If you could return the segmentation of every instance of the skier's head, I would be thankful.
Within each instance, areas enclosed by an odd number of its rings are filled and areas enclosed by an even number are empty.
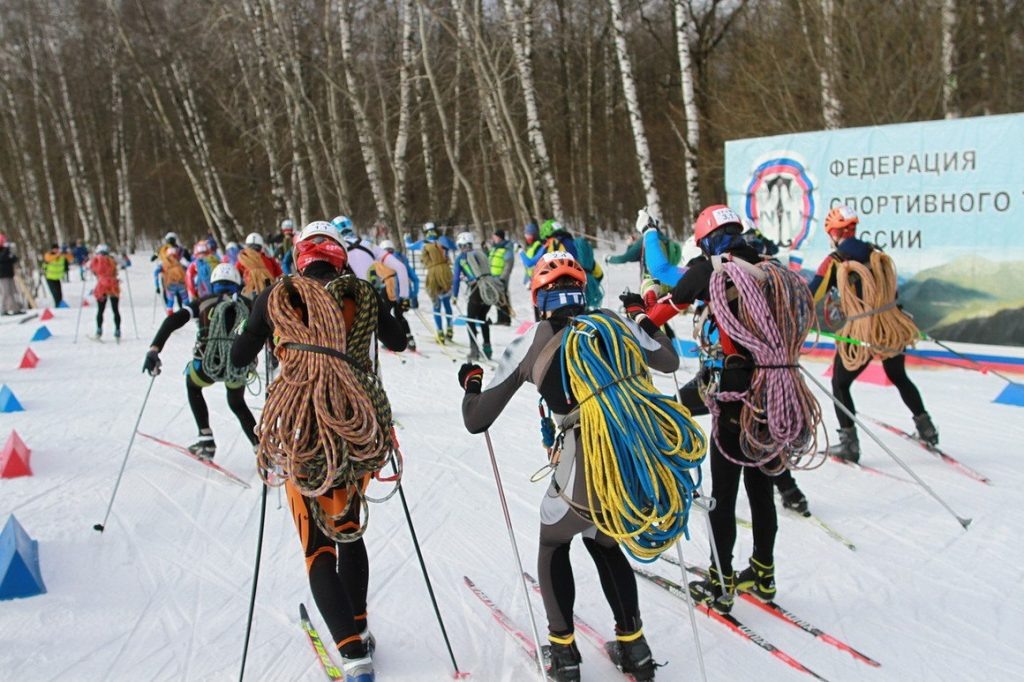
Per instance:
[[[739,215],[726,205],[712,205],[701,211],[694,225],[694,241],[706,256],[720,255],[734,248],[742,243],[743,224]]]
[[[492,242],[497,245],[502,243],[506,241],[506,232],[500,229],[494,231],[492,235]]]
[[[531,244],[536,241],[539,235],[539,229],[536,223],[531,222],[525,225],[524,232],[524,238],[527,244]]]
[[[468,232],[461,232],[456,239],[456,244],[460,251],[468,251],[473,248],[474,238],[472,233]]]
[[[291,237],[294,232],[294,222],[290,219],[283,219],[280,224],[280,229],[283,235],[287,237]]]
[[[258,233],[255,232],[248,234],[245,240],[245,246],[260,252],[262,251],[264,244],[263,237]]]
[[[96,246],[95,251],[97,254],[104,255],[109,255],[109,249],[108,245],[104,243],[101,243]]]
[[[743,240],[755,250],[761,257],[770,259],[778,254],[779,248],[777,244],[759,231],[754,222],[743,215],[742,219],[744,230],[742,234]]]
[[[169,244],[173,246],[177,244],[178,240],[177,234],[173,232],[167,232],[164,237],[165,243]]]
[[[846,205],[840,205],[831,209],[826,217],[824,227],[826,232],[835,244],[846,238],[855,236],[857,225],[860,219],[854,209]]]
[[[422,228],[425,240],[429,242],[436,241],[439,237],[439,231],[434,222],[425,222]]]
[[[559,251],[545,254],[535,267],[530,286],[533,303],[542,314],[551,313],[562,308],[577,308],[581,311],[585,306],[585,298],[584,291],[587,280],[586,272],[568,252]]]
[[[325,221],[314,221],[305,226],[295,241],[295,260],[298,271],[301,275],[313,262],[325,262],[330,264],[335,270],[340,271],[344,269],[348,259],[341,236],[333,223]]]
[[[332,219],[331,223],[333,224],[339,234],[343,237],[354,234],[354,228],[353,223],[349,217],[343,215],[339,215]]]
[[[194,246],[192,252],[193,252],[193,256],[198,257],[204,256],[210,254],[210,248],[208,242],[205,240],[199,240]]]
[[[235,294],[241,291],[242,285],[242,278],[239,272],[235,266],[229,263],[221,263],[216,266],[211,273],[210,279],[212,290],[215,294]]]
[[[549,238],[557,231],[561,230],[562,228],[561,224],[553,219],[548,219],[542,223],[539,231],[539,235],[541,239],[545,240]]]
[[[8,244],[6,235],[2,233],[0,233],[0,248],[6,247]]]
[[[381,250],[390,253],[395,253],[395,245],[393,241],[389,239],[384,239],[377,245]]]

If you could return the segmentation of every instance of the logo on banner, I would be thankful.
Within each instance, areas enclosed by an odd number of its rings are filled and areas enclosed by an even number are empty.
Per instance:
[[[775,151],[764,156],[757,162],[746,190],[745,213],[758,227],[761,233],[784,248],[798,249],[808,238],[815,211],[817,182],[815,178],[807,172],[805,160],[798,154],[788,151]]]

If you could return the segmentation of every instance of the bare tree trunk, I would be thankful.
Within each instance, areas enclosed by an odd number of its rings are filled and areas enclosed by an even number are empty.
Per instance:
[[[532,17],[532,0],[524,0],[519,13],[513,0],[503,0],[505,11],[510,23],[515,60],[526,111],[527,123],[527,133],[530,143],[535,174],[542,178],[554,218],[559,221],[564,221],[561,201],[541,127],[533,75],[531,48],[533,26]]]
[[[956,0],[942,0],[942,43],[941,47],[942,59],[942,98],[944,115],[946,119],[958,118],[960,114],[957,102],[958,87],[956,74],[955,53],[956,44],[955,35],[957,21],[956,10]]]
[[[400,4],[401,20],[401,62],[399,80],[399,119],[394,150],[394,200],[396,229],[400,232],[407,230],[408,208],[406,193],[406,178],[408,169],[407,152],[409,133],[411,125],[412,75],[414,38],[412,20],[413,5],[412,0],[403,0]]]
[[[56,195],[55,184],[50,165],[49,154],[49,148],[41,111],[44,104],[39,66],[34,39],[30,38],[28,42],[30,62],[35,124],[38,139],[44,179],[46,184],[53,238],[59,243],[66,241],[66,236],[64,231]]]
[[[699,184],[698,153],[700,141],[700,126],[699,113],[694,95],[694,77],[690,49],[687,15],[684,5],[684,0],[673,0],[677,49],[681,78],[681,85],[686,129],[684,170],[686,186],[688,217],[694,216],[701,207]],[[687,219],[686,224],[691,224]]]
[[[821,93],[822,117],[825,128],[829,130],[837,129],[842,126],[842,107],[836,93],[835,78],[837,60],[834,29],[835,21],[834,0],[819,0],[821,30],[822,56],[820,60],[816,58],[815,44],[811,37],[811,32],[808,14],[804,6],[805,0],[797,0],[797,4],[802,16],[801,23],[808,45],[809,53],[817,68]]]
[[[23,125],[16,102],[10,89],[6,93],[7,106],[12,120],[11,128],[7,131],[9,143],[12,149],[17,149],[20,157],[15,159],[17,170],[24,186],[24,193],[27,223],[31,227],[31,232],[40,235],[45,235],[46,229],[38,179],[35,170],[32,157],[26,144],[30,136],[29,132]]]
[[[627,49],[625,35],[625,28],[620,0],[608,0],[614,33],[614,40],[624,96],[632,130],[637,163],[645,193],[647,209],[656,216],[662,217],[659,195],[655,184],[650,152],[640,110],[630,56]]]
[[[111,76],[112,106],[114,117],[114,129],[112,149],[113,153],[116,179],[118,212],[116,234],[117,241],[122,249],[132,249],[135,244],[135,231],[132,207],[132,196],[127,155],[127,144],[125,132],[125,121],[122,90],[119,72],[115,65]]]
[[[435,170],[435,166],[429,133],[428,114],[424,97],[423,84],[426,79],[425,75],[416,75],[414,94],[416,98],[416,105],[422,150],[425,180],[427,186],[428,202],[428,213],[431,220],[436,220],[439,216],[439,208]],[[427,49],[424,44],[421,49]]]
[[[453,163],[457,166],[461,158],[462,133],[462,99],[461,94],[462,84],[463,50],[454,49],[456,64],[454,81],[453,102],[453,123],[452,127]],[[459,189],[460,181],[458,177],[454,177],[448,206],[447,217],[454,217],[458,210]],[[424,51],[427,45],[423,42]],[[473,222],[478,223],[475,217]]]

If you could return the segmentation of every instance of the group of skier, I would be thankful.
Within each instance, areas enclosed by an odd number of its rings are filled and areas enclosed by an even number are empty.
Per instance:
[[[674,373],[680,361],[667,330],[669,319],[691,306],[698,307],[702,367],[675,397],[679,433],[700,433],[691,416],[712,413],[710,437],[682,436],[690,455],[679,467],[697,467],[708,456],[710,473],[711,566],[706,577],[689,584],[690,595],[706,607],[728,614],[738,590],[768,601],[776,596],[774,548],[778,526],[772,486],[778,486],[785,506],[803,512],[808,503],[789,472],[797,460],[790,442],[771,442],[763,461],[751,455],[747,398],[764,372],[796,371],[795,364],[765,365],[733,324],[750,294],[737,284],[742,277],[797,277],[772,259],[778,250],[725,205],[704,208],[694,224],[694,245],[700,254],[681,266],[657,218],[641,210],[637,219],[644,283],[641,292],[620,295],[623,313],[600,308],[590,293],[602,274],[589,249],[555,221],[527,225],[519,249],[498,229],[485,252],[469,231],[451,239],[426,222],[420,242],[405,238],[407,250],[421,257],[439,345],[454,340],[452,300],[468,288],[466,315],[470,351],[458,374],[465,427],[474,434],[488,429],[524,382],[534,383],[549,411],[541,422],[553,474],[540,510],[538,578],[547,618],[549,675],[557,680],[580,680],[581,655],[575,641],[573,610],[575,587],[568,551],[573,536],[582,535],[615,620],[615,639],[609,651],[621,669],[639,680],[653,680],[657,666],[644,634],[635,578],[622,545],[633,555],[642,532],[634,528],[621,536],[610,531],[614,503],[595,504],[596,448],[646,464],[652,455],[640,448],[625,453],[601,438],[611,426],[594,409],[607,403],[655,423],[639,393],[653,388],[648,368]],[[279,244],[289,265],[283,269],[263,248],[268,244],[255,232],[234,255],[229,244],[218,263],[216,245],[201,241],[188,255],[171,232],[158,253],[157,288],[164,293],[169,313],[153,340],[142,369],[159,374],[160,354],[170,334],[196,319],[195,354],[186,367],[186,390],[199,434],[189,450],[199,457],[213,458],[216,448],[202,389],[224,382],[230,406],[255,449],[264,480],[283,482],[304,553],[311,591],[331,634],[348,682],[372,682],[374,641],[367,620],[368,557],[362,537],[366,488],[375,470],[360,462],[383,466],[397,447],[390,425],[390,407],[379,381],[373,337],[395,352],[416,348],[405,314],[417,306],[417,272],[388,239],[375,244],[358,236],[350,219],[341,215],[330,221],[313,221],[296,234],[290,221],[283,222]],[[856,214],[843,206],[830,212],[824,227],[835,245],[810,285],[816,301],[838,282],[842,297],[832,302],[842,313],[845,300],[862,297],[860,283],[842,276],[848,262],[878,268],[876,248],[855,238]],[[493,357],[488,313],[495,306],[498,324],[510,324],[509,283],[518,250],[537,322],[511,344],[495,377],[485,389],[479,359]],[[259,426],[244,401],[244,389],[262,349],[273,352],[285,381],[271,383]],[[897,351],[883,365],[912,411],[921,440],[935,445],[938,436]],[[747,567],[733,569],[738,486],[742,478],[749,499],[754,541]],[[680,499],[667,546],[681,535],[700,479],[684,470],[662,496]],[[640,363],[628,376],[611,371],[601,384],[589,387],[580,377],[581,358],[610,367],[623,367],[619,353]],[[847,366],[838,350],[832,386],[839,401],[852,413],[849,384],[867,365]],[[828,454],[855,462],[860,454],[850,418],[837,407],[842,441]],[[325,410],[340,400],[359,401],[369,418],[352,418],[354,408],[338,408],[345,417],[330,419]],[[899,311],[893,302],[873,301],[866,317]],[[306,413],[315,425],[312,432],[283,428]],[[804,305],[803,297],[780,300],[778,291],[764,295],[779,307]],[[102,290],[111,301],[118,334],[116,264],[113,288]],[[634,482],[617,473],[625,495],[639,494]],[[344,448],[360,448],[366,458],[349,459]],[[602,339],[582,350],[580,337]],[[313,436],[315,445],[293,441]]]

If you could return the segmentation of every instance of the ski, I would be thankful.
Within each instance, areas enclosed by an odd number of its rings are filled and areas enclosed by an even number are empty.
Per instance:
[[[611,662],[618,668],[619,664],[615,659],[608,646],[614,643],[607,640],[594,628],[584,621],[581,617],[574,613],[573,618],[575,628],[591,641],[596,647],[600,649]],[[531,574],[524,572],[523,576],[530,584],[535,593],[541,594],[539,583]],[[631,674],[621,671],[626,679],[632,682],[636,682],[636,678]]]
[[[721,614],[705,604],[694,601],[694,607],[754,644],[758,646],[796,670],[803,672],[819,680],[827,679],[813,671],[773,644],[730,614]],[[633,566],[634,572],[676,597],[688,601],[685,588],[672,581],[640,567]]]
[[[853,462],[834,455],[829,455],[823,451],[818,454],[826,455],[828,459],[842,465],[859,470],[863,472],[885,477],[907,483],[911,482],[897,475],[878,469],[869,465],[865,465],[858,462]]]
[[[345,678],[343,671],[334,664],[310,618],[307,610],[304,604],[300,603],[299,607],[300,615],[300,622],[309,642],[317,656],[317,659],[328,679],[334,681],[343,681]]]
[[[221,474],[229,479],[245,488],[250,488],[249,484],[235,474],[222,467],[214,462],[200,457],[191,452],[185,447],[165,440],[152,435],[141,432],[137,432],[138,435],[177,451]]]
[[[856,545],[840,533],[816,516],[809,512],[802,514],[793,510],[784,510],[788,514],[807,521],[817,526],[831,538],[843,545],[848,549],[852,551],[856,551]],[[748,530],[752,529],[752,523],[748,520],[737,516],[737,525]]]
[[[468,577],[464,575],[464,582],[469,589],[489,610],[494,619],[520,646],[522,650],[531,660],[536,670],[537,664],[537,653],[536,644],[530,636],[512,622],[510,618]],[[552,679],[546,670],[547,679]]]
[[[872,417],[862,415],[884,429],[917,445],[926,451],[938,457],[942,461],[960,473],[972,479],[991,486],[991,480],[979,472],[969,467],[937,447],[926,443],[914,435],[897,427]]]
[[[776,601],[763,601],[753,594],[746,591],[738,591],[741,598],[776,617],[797,627],[825,643],[852,655],[856,659],[874,667],[880,667],[881,664],[846,643],[823,631],[781,606]],[[686,564],[686,570],[706,579],[709,575],[707,569],[696,565]],[[679,567],[678,559],[664,552],[659,558]]]

